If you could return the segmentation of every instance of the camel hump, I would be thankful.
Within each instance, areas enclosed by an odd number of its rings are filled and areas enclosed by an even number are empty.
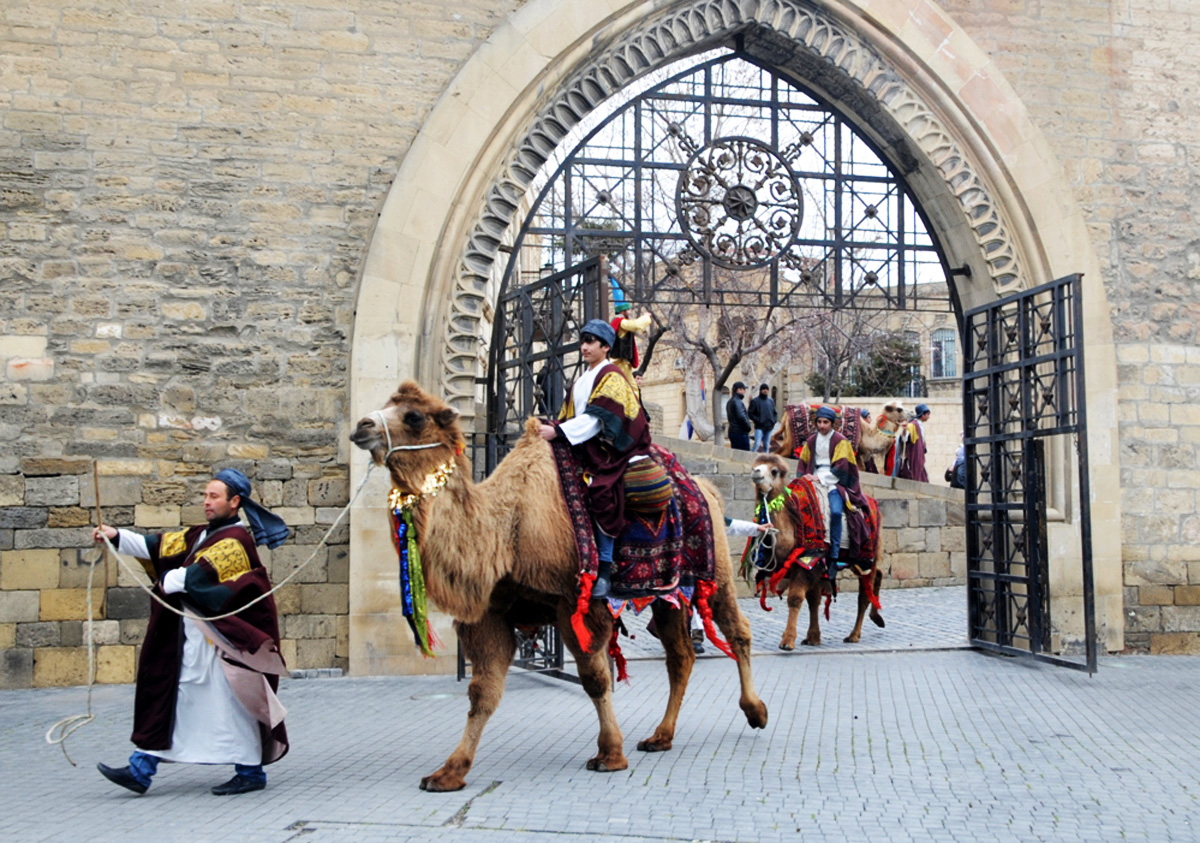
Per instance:
[[[541,423],[540,419],[536,417],[529,417],[525,424],[525,436],[535,436],[539,435]]]

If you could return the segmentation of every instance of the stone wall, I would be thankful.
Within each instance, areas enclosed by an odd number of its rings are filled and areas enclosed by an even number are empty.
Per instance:
[[[98,465],[105,520],[150,531],[203,521],[199,495],[212,467],[237,466],[250,476],[261,500],[283,514],[296,536],[264,558],[277,582],[317,551],[313,564],[279,594],[286,658],[294,669],[347,665],[348,564],[346,530],[339,529],[326,549],[316,545],[346,500],[349,341],[362,262],[383,199],[426,114],[463,62],[519,1],[473,0],[435,4],[366,0],[348,9],[340,3],[246,5],[222,0],[182,6],[137,0],[119,4],[81,2],[5,3],[0,12],[0,491],[0,688],[81,683],[87,677],[82,643],[93,459]],[[101,682],[130,682],[148,611],[146,597],[110,566],[108,599],[97,626]]]

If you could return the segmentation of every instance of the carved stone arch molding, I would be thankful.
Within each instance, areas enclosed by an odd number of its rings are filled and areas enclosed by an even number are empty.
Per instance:
[[[482,314],[499,246],[533,178],[568,132],[589,113],[633,81],[678,59],[736,41],[749,57],[797,79],[853,115],[911,182],[923,204],[937,204],[936,193],[952,198],[959,220],[950,226],[972,233],[974,255],[952,242],[944,242],[953,260],[971,265],[978,285],[986,277],[992,295],[1001,295],[1027,284],[1023,258],[1005,211],[979,165],[961,143],[926,91],[914,86],[865,36],[830,10],[801,0],[693,0],[671,4],[621,32],[606,33],[583,63],[561,81],[522,130],[493,179],[458,261],[453,292],[440,300],[448,310],[442,323],[440,371],[435,374],[448,401],[467,417],[473,414]]]

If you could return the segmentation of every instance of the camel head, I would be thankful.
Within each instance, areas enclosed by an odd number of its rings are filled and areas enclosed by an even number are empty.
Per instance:
[[[895,430],[902,426],[906,420],[906,412],[902,402],[899,399],[890,401],[884,405],[882,412],[882,419],[878,422],[878,426],[882,429],[890,429]]]
[[[751,477],[754,484],[759,498],[765,497],[769,498],[782,492],[786,488],[789,470],[785,462],[780,456],[773,454],[760,454],[755,460],[751,470]]]
[[[425,476],[460,451],[462,436],[457,423],[457,412],[438,399],[426,393],[414,381],[405,381],[382,408],[363,417],[349,438],[355,445],[369,452],[376,464],[386,466],[391,473],[394,485],[401,490],[411,490],[419,486]]]

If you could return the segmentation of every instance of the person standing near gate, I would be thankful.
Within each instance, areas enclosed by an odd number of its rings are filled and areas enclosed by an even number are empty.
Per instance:
[[[760,384],[759,394],[751,401],[748,413],[749,418],[754,425],[754,434],[753,451],[766,453],[770,442],[770,437],[778,418],[775,402],[770,397],[768,384]]]
[[[744,401],[746,386],[743,382],[739,381],[733,385],[733,393],[726,405],[726,414],[730,447],[734,449],[746,451],[750,450],[749,434],[751,429],[751,422]]]
[[[609,323],[594,318],[584,325],[580,335],[580,350],[586,369],[573,385],[556,423],[540,425],[539,434],[548,442],[562,435],[568,440],[585,473],[588,508],[593,520],[599,564],[598,575],[591,594],[592,598],[606,598],[610,589],[615,542],[625,525],[625,469],[630,464],[647,458],[651,443],[650,424],[634,384],[608,357],[617,335]]]
[[[931,411],[927,404],[921,403],[916,406],[914,418],[901,429],[896,438],[896,443],[893,447],[896,453],[893,465],[893,476],[904,479],[914,480],[929,483],[925,464],[927,444],[925,426],[931,415]]]
[[[240,794],[266,788],[265,765],[283,758],[289,746],[283,719],[286,712],[274,695],[285,666],[280,653],[279,626],[273,596],[248,605],[272,589],[255,549],[256,543],[277,547],[289,534],[282,520],[250,499],[251,484],[242,472],[227,467],[208,483],[203,497],[207,525],[147,537],[103,524],[93,530],[93,540],[118,542],[118,551],[139,559],[154,582],[153,594],[174,608],[198,616],[217,616],[242,609],[235,616],[208,621],[182,617],[154,600],[139,661],[135,695],[133,743],[137,746],[126,767],[114,768],[98,763],[98,770],[113,783],[139,794],[146,793],[161,761],[235,765],[235,777],[211,790],[216,795]],[[240,523],[240,513],[245,512],[254,536]]]

